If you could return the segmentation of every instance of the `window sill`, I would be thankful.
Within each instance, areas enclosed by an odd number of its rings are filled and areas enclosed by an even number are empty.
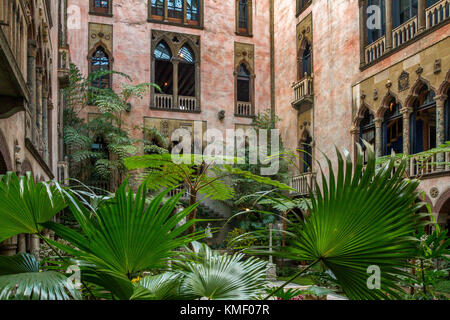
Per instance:
[[[235,113],[234,116],[236,117],[243,118],[247,118],[251,119],[255,117],[255,115],[243,115]]]
[[[93,15],[107,17],[113,17],[113,14],[111,13],[106,13],[91,11],[89,11],[89,15]]]
[[[252,38],[253,36],[253,34],[246,33],[236,32],[234,33],[239,36]]]
[[[202,30],[205,28],[199,24],[194,24],[191,22],[184,23],[180,23],[168,21],[161,20],[153,18],[148,18],[147,20],[149,23],[153,23],[169,25],[188,28],[194,29],[198,29]]]
[[[162,108],[152,107],[151,105],[150,109],[156,111],[172,112],[183,113],[190,113],[199,114],[201,113],[201,109],[196,110],[192,111],[188,110],[184,110],[175,108]]]

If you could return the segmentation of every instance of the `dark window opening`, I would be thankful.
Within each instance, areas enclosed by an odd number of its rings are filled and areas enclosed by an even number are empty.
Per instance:
[[[180,96],[189,96],[194,97],[196,93],[195,90],[195,60],[194,55],[191,49],[185,44],[180,50],[178,56],[180,59],[180,63],[178,67],[178,87]]]
[[[368,160],[368,151],[366,147],[362,141],[363,140],[367,142],[371,145],[374,150],[375,148],[375,128],[374,117],[370,112],[369,110],[365,110],[364,117],[361,121],[360,126],[360,143],[364,153],[364,163],[366,164]]]
[[[370,44],[374,42],[385,35],[386,33],[386,13],[385,0],[369,0],[368,6],[375,5],[379,7],[381,11],[381,29],[368,29],[368,44]]]
[[[250,73],[249,71],[244,64],[241,64],[241,65],[238,72],[237,79],[237,100],[240,102],[251,102],[250,87]]]
[[[312,171],[312,137],[308,134],[307,138],[306,138],[302,144],[303,156],[303,162],[302,160],[303,168],[303,173],[310,172]]]
[[[94,53],[92,57],[91,64],[91,72],[101,71],[105,71],[110,70],[110,60],[104,48],[100,46]],[[96,78],[96,79],[92,80],[92,86],[99,88],[110,88],[110,83],[111,75],[107,74]]]
[[[436,104],[434,100],[434,93],[425,86],[420,91],[419,95],[414,104],[414,111],[411,116],[411,142],[413,154],[418,153],[432,149],[436,147]]]
[[[383,156],[390,155],[393,150],[396,154],[403,153],[403,121],[401,113],[400,114],[401,105],[395,101],[394,97],[388,105],[388,111],[387,109],[384,116],[383,129]]]
[[[239,0],[239,33],[247,34],[249,31],[249,14],[248,1],[246,0]]]
[[[392,1],[393,9],[393,16],[394,28],[398,27],[399,26],[418,14],[418,0],[395,0],[397,1]]]
[[[444,111],[445,123],[445,141],[450,141],[450,118],[449,120],[450,114],[450,88],[447,93],[447,98]]]
[[[164,17],[165,11],[165,7],[164,0],[152,0],[151,3],[151,15],[154,16],[160,17]]]
[[[159,43],[154,51],[155,63],[155,82],[160,88],[163,94],[173,94],[173,65],[171,61],[172,57],[172,54],[167,44],[163,41]],[[157,93],[161,93],[158,90]]]
[[[426,0],[426,7],[428,8],[432,6],[441,0]]]
[[[311,50],[309,43],[306,46],[306,47],[303,54],[302,65],[302,75],[301,73],[302,78],[306,75],[310,76],[311,74],[312,63]]]
[[[94,0],[93,3],[93,11],[97,13],[106,13],[104,14],[110,13],[110,0]]]

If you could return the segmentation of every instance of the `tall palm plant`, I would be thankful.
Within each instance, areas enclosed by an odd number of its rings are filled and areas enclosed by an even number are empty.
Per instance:
[[[395,169],[395,156],[378,170],[373,149],[366,144],[369,154],[368,163],[364,167],[362,149],[358,146],[358,154],[356,163],[352,163],[348,153],[345,157],[337,150],[337,172],[332,166],[330,159],[326,157],[329,173],[327,178],[322,170],[321,186],[316,182],[316,194],[310,193],[311,202],[308,206],[309,215],[303,222],[294,224],[290,240],[291,246],[278,253],[283,257],[299,261],[310,261],[311,265],[293,278],[297,277],[314,265],[320,263],[332,271],[347,296],[352,299],[382,299],[388,297],[399,297],[399,276],[410,276],[404,270],[409,267],[407,260],[414,258],[417,241],[412,237],[420,224],[421,215],[416,213],[423,204],[416,202],[420,194],[416,191],[420,181],[403,179],[407,162],[404,158]],[[367,282],[370,276],[367,269],[371,266],[377,266],[381,271],[381,287],[372,290],[368,288]]]

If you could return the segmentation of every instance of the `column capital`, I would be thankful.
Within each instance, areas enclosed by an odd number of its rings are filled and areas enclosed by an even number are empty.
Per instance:
[[[359,135],[360,132],[360,128],[356,126],[352,126],[351,130],[350,128],[350,133],[353,135]]]
[[[375,126],[380,128],[381,127],[384,120],[383,118],[378,117],[374,119]]]
[[[406,108],[401,108],[400,113],[404,116],[409,116],[412,112],[413,114],[413,110],[412,108],[404,107]]]
[[[443,94],[439,95],[438,95],[434,97],[434,101],[435,100],[437,105],[443,106],[448,97],[447,95]]]
[[[36,76],[38,81],[42,81],[44,71],[43,68],[44,67],[38,66],[36,68]]]
[[[34,40],[28,40],[27,43],[27,55],[28,57],[32,57],[36,58],[37,54],[37,42]]]

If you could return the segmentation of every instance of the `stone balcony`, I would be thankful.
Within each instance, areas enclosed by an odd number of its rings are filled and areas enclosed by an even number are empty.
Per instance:
[[[290,185],[292,188],[296,190],[296,192],[292,191],[290,195],[299,196],[308,196],[311,188],[313,192],[315,192],[316,174],[317,173],[313,173],[309,172],[308,173],[304,173],[295,177],[292,178]]]
[[[58,78],[60,85],[61,88],[66,88],[69,84],[70,61],[69,52],[69,48],[70,47],[66,46],[64,47],[60,47],[58,50]]]
[[[410,159],[409,169],[409,173],[410,177],[421,177],[425,178],[429,176],[450,175],[450,152],[443,152],[445,153],[435,154],[427,158],[416,156],[412,156]]]
[[[313,77],[305,74],[304,78],[292,84],[293,92],[292,105],[294,109],[300,110],[304,106],[313,106],[313,97],[314,93],[313,88]]]
[[[175,98],[173,94],[166,94],[154,93],[153,98],[151,109],[165,111],[171,111],[184,112],[197,113],[201,112],[198,101],[196,97],[188,96],[179,96]]]

